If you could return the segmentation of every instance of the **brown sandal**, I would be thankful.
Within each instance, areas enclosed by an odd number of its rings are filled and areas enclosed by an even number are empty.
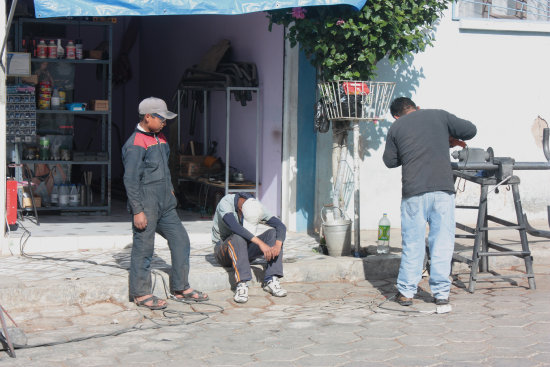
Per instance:
[[[161,300],[161,299],[153,295],[151,295],[151,296],[147,298],[140,301],[138,301],[136,297],[134,300],[135,304],[139,307],[143,307],[147,308],[151,310],[159,310],[164,309],[168,306],[166,304],[162,305],[158,304]],[[151,302],[149,301],[153,301],[151,305],[147,305],[146,303]]]
[[[173,298],[178,301],[185,301],[204,302],[209,300],[209,299],[208,295],[206,295],[202,292],[200,291],[194,290],[188,293],[184,293],[184,291],[174,291]]]

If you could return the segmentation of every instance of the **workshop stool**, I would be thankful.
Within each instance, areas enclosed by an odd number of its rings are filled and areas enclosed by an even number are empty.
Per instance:
[[[536,289],[533,269],[533,259],[529,247],[526,231],[526,223],[523,214],[519,190],[520,179],[516,176],[511,175],[499,182],[496,177],[483,177],[463,171],[453,171],[455,176],[480,185],[480,198],[478,206],[456,205],[457,209],[478,209],[476,227],[473,228],[457,222],[455,227],[471,234],[456,234],[454,238],[468,238],[474,240],[471,260],[455,252],[452,260],[467,263],[471,268],[468,289],[472,294],[475,290],[477,280],[491,278],[528,278],[529,289]],[[498,192],[498,187],[503,184],[509,185],[512,191],[517,222],[516,224],[488,214],[488,194],[492,191]],[[478,272],[489,273],[489,256],[515,256],[524,260],[526,273],[518,275],[507,275],[489,274],[479,275]],[[521,251],[515,250],[489,240],[489,231],[513,229],[518,231],[521,243]],[[489,221],[502,225],[502,227],[488,227]],[[488,191],[490,186],[494,186],[492,190]]]

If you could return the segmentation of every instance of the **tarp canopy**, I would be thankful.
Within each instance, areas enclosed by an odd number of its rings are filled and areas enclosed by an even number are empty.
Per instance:
[[[110,0],[34,0],[36,18],[43,18],[77,16],[138,16],[161,15],[208,14],[239,14],[286,8],[327,5],[351,5],[361,10],[367,0],[233,0]]]

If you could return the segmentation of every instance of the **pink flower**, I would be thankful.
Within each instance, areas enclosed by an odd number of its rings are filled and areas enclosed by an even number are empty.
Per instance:
[[[300,7],[296,7],[292,9],[292,16],[296,19],[304,19],[307,11],[305,8]]]
[[[345,24],[345,21],[341,19],[339,19],[336,23],[337,26],[341,26],[341,25]]]

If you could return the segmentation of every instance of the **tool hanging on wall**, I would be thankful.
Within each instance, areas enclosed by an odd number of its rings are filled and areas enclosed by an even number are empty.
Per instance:
[[[204,105],[203,96],[202,92],[198,91],[193,91],[191,92],[192,104],[191,115],[190,119],[189,130],[189,134],[193,136],[195,131],[196,122],[196,118],[197,108],[201,114],[204,113]]]

